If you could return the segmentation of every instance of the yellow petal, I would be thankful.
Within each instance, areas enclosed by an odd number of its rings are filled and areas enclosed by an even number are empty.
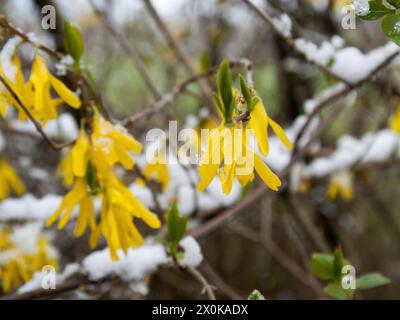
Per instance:
[[[80,177],[84,177],[86,172],[88,159],[87,158],[87,151],[89,148],[89,142],[88,138],[85,133],[85,132],[82,131],[72,150],[72,157],[73,169],[74,175]]]
[[[198,185],[198,190],[203,191],[209,185],[216,175],[221,162],[222,161],[221,142],[220,130],[215,129],[211,134],[208,140],[207,148],[205,153],[204,158],[200,164],[199,171],[200,181]]]
[[[260,151],[263,155],[267,156],[269,150],[268,139],[268,117],[266,112],[264,106],[260,100],[256,105],[254,109],[251,114],[251,118],[248,124],[249,128],[251,128],[254,132],[254,134],[257,140]]]
[[[92,201],[90,197],[86,196],[81,200],[80,205],[80,211],[78,216],[77,223],[75,231],[75,237],[78,237],[82,235],[86,231],[87,225],[90,219],[90,215],[94,217],[94,206]]]
[[[66,87],[66,85],[55,77],[50,74],[49,77],[51,85],[64,102],[68,104],[70,106],[76,109],[80,108],[81,104],[80,100],[71,90]]]
[[[236,168],[235,163],[231,165],[225,165],[224,168],[224,173],[221,172],[220,179],[221,180],[223,193],[227,195],[231,192],[233,184],[234,179],[234,175],[235,169]]]
[[[275,133],[284,145],[289,149],[293,148],[292,147],[292,144],[288,138],[287,137],[284,131],[280,126],[279,124],[274,121],[270,118],[269,119],[269,123]]]
[[[278,176],[273,172],[269,169],[269,168],[257,154],[254,154],[254,163],[255,169],[257,173],[267,186],[271,189],[275,191],[277,191],[280,186],[281,186],[281,182]]]

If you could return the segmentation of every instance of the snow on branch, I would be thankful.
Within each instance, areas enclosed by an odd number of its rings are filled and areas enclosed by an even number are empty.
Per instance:
[[[380,163],[384,162],[395,156],[400,145],[400,136],[388,129],[384,129],[375,133],[368,133],[364,135],[359,139],[353,137],[348,135],[341,137],[338,141],[337,148],[330,156],[317,158],[311,162],[311,164],[306,167],[304,172],[307,177],[322,177],[340,171],[351,169],[355,164]]]

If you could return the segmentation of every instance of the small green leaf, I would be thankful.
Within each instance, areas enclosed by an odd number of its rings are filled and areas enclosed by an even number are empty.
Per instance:
[[[400,15],[398,14],[393,14],[386,16],[383,20],[381,25],[382,29],[386,36],[398,45],[400,45]]]
[[[214,102],[222,116],[224,114],[224,110],[222,102],[219,95],[218,95],[214,92],[213,91],[213,96]]]
[[[78,28],[74,26],[67,20],[66,19],[64,26],[64,39],[65,47],[67,51],[71,56],[74,60],[78,64],[84,52],[84,40],[82,35]]]
[[[242,94],[248,106],[251,104],[252,99],[251,94],[246,82],[241,74],[239,76],[239,80]]]
[[[365,15],[359,15],[360,18],[367,21],[377,20],[388,14],[394,13],[394,10],[388,8],[384,5],[383,5],[381,1],[371,0],[369,2],[369,12]]]
[[[101,193],[101,189],[98,183],[97,179],[96,170],[91,161],[88,161],[85,176],[86,182],[89,187],[89,190],[88,194],[92,196],[95,195],[97,195],[100,191]]]
[[[187,226],[188,218],[181,216],[177,207],[176,203],[172,203],[171,207],[167,213],[166,218],[167,228],[169,236],[169,245],[170,253],[173,257],[177,257],[177,251],[179,243],[182,239],[185,234]]]
[[[265,300],[265,297],[256,289],[252,291],[253,292],[249,294],[251,295],[249,295],[247,300]]]
[[[356,288],[360,290],[364,290],[373,288],[387,284],[391,282],[392,281],[388,278],[379,273],[368,273],[356,279]]]
[[[254,97],[251,102],[249,108],[249,112],[252,112],[254,109],[256,105],[259,101],[259,98],[258,97]]]
[[[353,296],[353,290],[348,289],[348,290],[343,289],[339,282],[332,282],[325,286],[323,290],[326,295],[332,298],[339,300],[351,300]]]
[[[312,272],[313,272],[315,276],[323,280],[334,280],[335,278],[334,267],[334,259],[333,255],[329,254],[314,253],[312,256],[311,261]]]
[[[342,251],[340,247],[338,247],[335,249],[334,256],[334,271],[335,279],[340,280],[342,276],[342,269],[345,263],[344,264],[344,259]]]
[[[230,123],[232,120],[232,116],[234,101],[232,91],[232,78],[229,66],[229,61],[225,58],[221,64],[220,64],[217,75],[217,85],[218,93],[220,97],[223,104],[223,114],[227,123]]]

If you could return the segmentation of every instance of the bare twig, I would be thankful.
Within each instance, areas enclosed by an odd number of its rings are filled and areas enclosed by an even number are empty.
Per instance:
[[[28,137],[35,139],[40,139],[40,135],[39,135],[35,132],[30,132],[17,129],[3,122],[0,122],[0,129],[4,132],[12,135]]]
[[[205,277],[196,269],[192,267],[186,267],[185,270],[195,278],[199,283],[203,285],[203,290],[207,295],[210,300],[216,300],[215,294],[214,293],[215,287],[209,284]]]
[[[161,99],[161,94],[158,90],[156,85],[151,78],[146,69],[146,67],[136,48],[132,44],[128,43],[126,39],[114,28],[107,18],[106,13],[101,10],[90,0],[90,3],[95,13],[99,16],[103,23],[106,28],[114,38],[118,44],[131,59],[134,64],[141,75],[147,86],[153,95],[157,100]]]
[[[197,74],[189,77],[175,87],[169,92],[163,95],[161,99],[147,107],[141,112],[123,120],[122,123],[124,126],[128,126],[130,124],[143,118],[149,117],[161,111],[171,103],[190,85],[195,82],[199,79],[205,78],[211,76],[217,72],[219,66],[215,66],[202,73]],[[252,65],[250,60],[243,58],[238,59],[230,59],[230,67],[234,68],[239,67],[245,67],[248,73],[247,79],[251,79]]]
[[[310,281],[309,275],[294,261],[282,251],[276,243],[271,239],[264,241],[263,237],[256,231],[244,225],[237,222],[234,222],[229,225],[230,229],[236,232],[242,236],[250,240],[261,244],[276,261],[289,273],[296,279],[303,284],[311,289],[319,296],[323,296],[321,289],[317,286],[315,282]]]
[[[320,251],[325,252],[331,252],[330,247],[325,238],[321,232],[314,224],[308,212],[305,212],[304,208],[302,208],[299,202],[295,197],[288,194],[288,203],[291,210],[301,223],[310,237],[313,241],[315,245]]]
[[[152,4],[150,0],[143,0],[145,4],[148,11],[161,31],[168,42],[171,48],[173,48],[184,65],[188,72],[191,77],[194,77],[197,73],[196,69],[193,66],[190,58],[186,52],[179,42],[175,37],[167,25],[162,19]],[[213,107],[213,101],[211,93],[211,89],[207,83],[201,77],[196,79],[205,98],[205,102],[209,107]]]
[[[42,44],[34,42],[25,34],[17,28],[10,23],[4,15],[0,15],[0,27],[1,27],[9,32],[18,36],[25,42],[32,44],[32,45],[40,50],[45,52],[54,58],[58,59],[57,60],[61,59],[64,55],[61,53]]]
[[[43,299],[53,297],[57,295],[75,290],[84,285],[99,283],[90,280],[86,277],[79,277],[79,278],[68,281],[57,285],[56,289],[49,290],[45,290],[41,288],[33,290],[23,293],[14,293],[1,297],[1,300],[24,300]]]
[[[243,300],[243,297],[241,296],[224,281],[210,265],[207,261],[203,260],[202,267],[202,268],[207,276],[215,283],[219,290],[223,291],[228,297],[234,300]]]
[[[259,17],[263,19],[267,24],[271,26],[274,31],[282,38],[286,41],[287,44],[299,54],[308,62],[316,66],[334,78],[342,82],[347,83],[347,81],[339,75],[334,73],[326,66],[322,64],[315,60],[308,58],[305,52],[298,47],[290,32],[285,32],[287,31],[281,29],[273,18],[265,11],[260,8],[250,0],[243,0],[249,7],[259,15]]]

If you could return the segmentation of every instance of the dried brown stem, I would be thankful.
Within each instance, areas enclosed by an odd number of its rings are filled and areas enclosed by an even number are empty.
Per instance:
[[[185,270],[195,278],[199,283],[203,285],[203,290],[206,294],[210,301],[211,300],[216,300],[215,294],[214,293],[215,287],[209,284],[209,283],[205,277],[195,268],[191,267],[186,267]]]

